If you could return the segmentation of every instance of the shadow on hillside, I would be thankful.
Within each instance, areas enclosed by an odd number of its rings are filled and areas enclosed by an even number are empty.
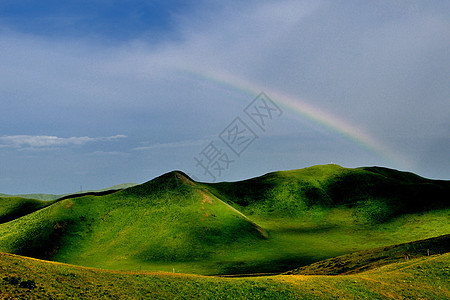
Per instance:
[[[320,225],[312,226],[292,226],[280,227],[274,228],[269,231],[269,233],[276,232],[276,233],[295,234],[305,234],[324,233],[329,232],[334,230],[338,228],[340,226],[325,224],[327,225],[318,224]]]
[[[216,275],[225,275],[262,273],[275,273],[280,274],[287,271],[291,270],[293,266],[305,266],[321,260],[326,258],[321,258],[310,256],[294,256],[286,257],[279,259],[273,259],[268,261],[254,262],[247,262],[243,261],[235,262],[220,262],[220,274]]]

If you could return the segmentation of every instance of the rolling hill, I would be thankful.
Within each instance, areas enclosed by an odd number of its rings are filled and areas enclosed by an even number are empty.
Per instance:
[[[288,217],[295,217],[304,215],[305,211],[319,207],[323,208],[344,207],[357,209],[362,220],[375,223],[388,221],[404,214],[422,212],[449,207],[450,197],[450,181],[429,180],[414,174],[380,167],[371,167],[351,169],[344,168],[337,165],[328,165],[324,166],[316,166],[298,170],[270,173],[260,177],[238,182],[228,183],[220,183],[209,185],[217,190],[217,195],[226,198],[232,203],[238,204],[248,214]]]
[[[95,194],[77,195],[47,203],[32,201],[32,209],[26,210],[26,200],[16,200],[16,208],[7,210],[5,201],[0,202],[0,217],[8,218],[0,225],[0,251],[38,258],[84,266],[118,270],[154,270],[204,274],[225,274],[271,272],[283,272],[326,259],[358,251],[410,242],[450,234],[450,182],[426,179],[411,173],[376,167],[348,169],[335,165],[324,165],[297,170],[277,172],[239,182],[206,184],[194,181],[180,171],[170,172],[148,182],[121,190]]]
[[[7,197],[0,199],[0,224],[16,219],[36,211],[41,209],[54,203],[52,202],[47,202],[39,200],[29,199],[17,197]]]
[[[450,253],[430,256],[392,264],[358,274],[333,276],[295,275],[285,275],[245,278],[222,278],[172,273],[108,271],[43,261],[0,252],[0,296],[4,299],[450,299]]]
[[[434,255],[446,254],[450,252],[450,234],[438,237],[390,246],[366,250],[352,253],[317,262],[310,265],[302,267],[283,273],[287,275],[329,275],[354,274],[369,270],[376,269],[386,265]]]
[[[149,182],[108,195],[100,196],[85,196],[61,200],[35,212],[9,222],[0,225],[0,242],[2,251],[39,258],[70,262],[76,264],[109,268],[128,268],[128,265],[164,264],[168,262],[186,262],[206,260],[217,246],[233,247],[237,244],[244,243],[252,244],[256,241],[266,239],[266,232],[236,210],[220,200],[206,190],[192,182],[180,172],[171,172]]]

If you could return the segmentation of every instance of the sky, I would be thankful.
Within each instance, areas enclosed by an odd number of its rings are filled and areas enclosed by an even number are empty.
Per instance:
[[[382,166],[416,173],[427,178],[450,179],[450,1],[393,0],[363,1],[300,0],[262,1],[117,1],[113,0],[59,1],[1,0],[0,8],[0,193],[46,193],[59,194],[106,187],[127,182],[142,183],[172,170],[181,170],[196,180],[210,182],[243,180],[273,171],[297,169],[319,164],[335,163],[345,167]]]

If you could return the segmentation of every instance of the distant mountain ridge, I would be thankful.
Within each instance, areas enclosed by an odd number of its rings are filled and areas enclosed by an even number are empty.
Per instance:
[[[21,194],[13,195],[0,193],[0,198],[3,197],[18,197],[22,198],[40,200],[49,201],[54,200],[72,195],[75,195],[96,192],[102,192],[110,190],[118,190],[138,185],[137,183],[126,183],[122,184],[119,184],[109,187],[97,190],[93,190],[81,191],[72,193],[60,194],[49,194],[41,193]]]

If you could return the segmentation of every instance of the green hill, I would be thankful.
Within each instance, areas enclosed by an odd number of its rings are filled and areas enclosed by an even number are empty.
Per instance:
[[[367,270],[379,268],[382,266],[437,254],[444,254],[450,252],[450,234],[438,237],[390,246],[366,250],[352,253],[344,255],[321,261],[289,271],[283,274],[290,275],[327,275],[350,274],[359,273]]]
[[[117,191],[72,196],[35,209],[30,213],[13,215],[7,212],[10,221],[0,224],[0,251],[84,266],[125,270],[156,270],[203,274],[226,274],[272,272],[283,272],[329,258],[358,251],[410,242],[450,233],[449,217],[450,213],[450,181],[429,180],[410,173],[376,167],[349,169],[334,165],[323,165],[297,170],[277,172],[239,182],[210,184],[195,182],[182,172],[170,172],[143,184]]]
[[[0,224],[16,219],[36,211],[52,204],[54,202],[47,202],[38,200],[21,198],[19,197],[6,197],[0,199]]]
[[[276,172],[239,182],[207,184],[212,193],[235,207],[268,231],[271,237],[269,246],[255,247],[253,254],[254,261],[245,261],[235,268],[231,265],[226,272],[235,273],[241,270],[270,272],[286,270],[293,265],[301,266],[332,257],[357,251],[409,242],[450,233],[450,181],[429,180],[408,172],[402,172],[385,168],[373,167],[349,169],[334,165],[321,165],[298,170]],[[258,257],[262,263],[264,255],[271,264],[257,263]]]
[[[171,172],[144,184],[104,196],[86,196],[61,200],[45,208],[7,223],[0,225],[0,246],[3,251],[39,258],[70,262],[76,264],[120,269],[152,264],[157,266],[169,263],[182,264],[186,262],[206,261],[218,247],[224,249],[245,243],[250,244],[265,239],[265,231],[234,209],[191,181],[180,172]]]
[[[404,214],[421,212],[449,207],[450,192],[450,181],[429,180],[408,172],[402,172],[385,168],[374,167],[350,169],[341,167],[337,165],[321,165],[298,170],[270,173],[263,176],[235,183],[220,183],[209,185],[216,190],[216,194],[242,207],[247,214],[288,217],[296,217],[304,215],[305,211],[316,208],[330,208],[340,206],[348,208],[356,208],[360,217],[369,222],[383,222]]]
[[[42,261],[9,254],[0,253],[0,296],[5,299],[450,299],[450,253],[420,258],[393,264],[358,274],[331,276],[281,275],[266,277],[240,278],[221,278],[182,274],[163,273],[107,271],[63,264]]]

